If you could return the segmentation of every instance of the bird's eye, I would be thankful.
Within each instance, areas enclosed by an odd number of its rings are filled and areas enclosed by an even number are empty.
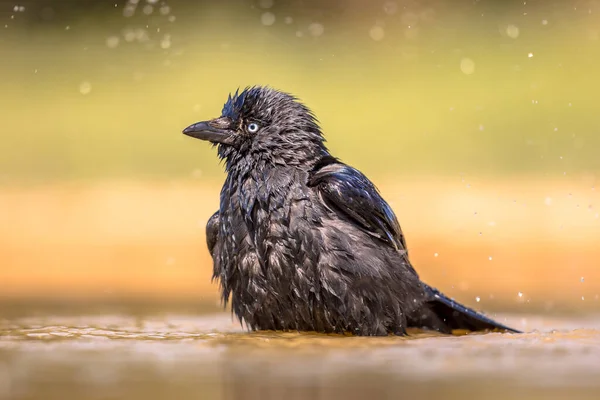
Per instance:
[[[249,123],[247,127],[248,132],[252,133],[256,133],[259,129],[259,125],[256,123]]]

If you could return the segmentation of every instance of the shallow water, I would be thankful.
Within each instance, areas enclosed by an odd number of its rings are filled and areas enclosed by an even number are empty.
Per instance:
[[[0,320],[0,398],[20,399],[77,398],[170,398],[188,397],[214,399],[257,398],[392,398],[407,396],[457,398],[600,398],[600,318],[554,319],[535,317],[506,317],[508,323],[531,332],[517,335],[496,333],[449,336],[413,331],[409,337],[368,338],[310,334],[264,332],[248,334],[226,314],[200,316],[169,315],[144,317],[123,315],[32,317]]]

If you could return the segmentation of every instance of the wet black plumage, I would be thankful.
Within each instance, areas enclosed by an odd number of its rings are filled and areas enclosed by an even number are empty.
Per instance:
[[[231,298],[232,312],[252,330],[288,330],[330,332],[349,332],[359,335],[406,334],[406,327],[421,327],[448,333],[453,329],[497,329],[515,331],[453,301],[421,281],[409,261],[405,239],[394,213],[371,182],[360,172],[330,155],[317,121],[309,109],[291,95],[267,87],[253,87],[229,97],[219,118],[194,124],[184,130],[184,134],[218,144],[218,156],[224,160],[227,176],[221,192],[220,207],[207,223],[207,243],[214,262],[214,278],[219,280],[225,305]]]

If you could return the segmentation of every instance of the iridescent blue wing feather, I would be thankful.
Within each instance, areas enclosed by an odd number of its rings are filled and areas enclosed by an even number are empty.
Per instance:
[[[368,233],[400,251],[406,251],[406,243],[397,219],[391,208],[380,195],[377,189],[369,179],[357,170],[332,158],[319,165],[314,170],[310,180],[309,185],[317,187],[326,204],[344,217],[350,220]]]

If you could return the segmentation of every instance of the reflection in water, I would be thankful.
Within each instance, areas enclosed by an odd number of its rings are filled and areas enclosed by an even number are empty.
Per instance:
[[[368,396],[395,398],[399,395],[424,396],[506,398],[595,398],[600,392],[600,385],[596,378],[600,372],[600,326],[596,320],[543,320],[534,317],[528,318],[532,326],[541,327],[540,331],[518,335],[496,333],[449,336],[413,331],[410,337],[372,338],[273,332],[247,333],[225,313],[212,316],[192,317],[187,316],[147,317],[111,316],[22,318],[0,321],[0,398],[176,398],[180,396],[217,399],[242,398],[361,398]],[[559,330],[549,331],[544,327],[547,322]],[[587,329],[571,329],[582,325]]]

